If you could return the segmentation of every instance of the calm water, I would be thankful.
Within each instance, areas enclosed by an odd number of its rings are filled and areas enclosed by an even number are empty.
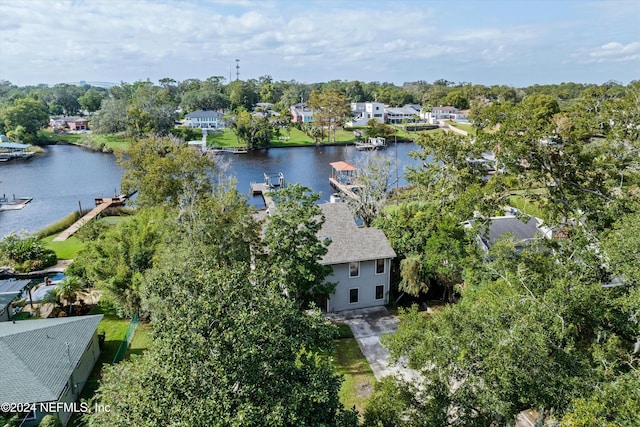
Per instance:
[[[33,197],[33,201],[22,210],[0,212],[0,237],[15,231],[36,231],[64,217],[78,208],[79,201],[84,209],[93,207],[95,197],[109,197],[120,192],[121,168],[116,164],[114,155],[95,152],[74,146],[59,145],[47,147],[47,153],[26,161],[16,161],[0,163],[0,194],[5,194],[9,197]],[[299,183],[321,193],[321,201],[328,201],[332,190],[328,182],[330,171],[329,162],[344,160],[360,166],[367,156],[375,155],[370,152],[359,152],[353,147],[323,147],[281,148],[242,154],[227,153],[216,156],[216,160],[222,165],[226,175],[236,177],[239,191],[248,194],[250,182],[263,182],[263,172],[283,172],[288,183]],[[406,155],[416,147],[411,143],[399,143],[397,147],[399,186],[407,183],[402,176],[406,166],[417,163]],[[387,150],[374,152],[388,157],[394,165],[396,148],[392,144]],[[395,183],[395,167],[392,167],[391,183]]]

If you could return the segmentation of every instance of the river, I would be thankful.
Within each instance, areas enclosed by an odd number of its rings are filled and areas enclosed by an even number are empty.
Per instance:
[[[95,197],[109,197],[120,192],[120,182],[122,171],[112,154],[106,154],[70,145],[46,146],[46,152],[26,161],[13,161],[0,163],[0,195],[4,194],[8,197],[32,197],[32,201],[22,210],[0,212],[0,238],[10,233],[24,231],[33,232],[61,219],[78,208],[78,202],[85,208],[93,208]],[[386,155],[394,166],[397,150],[399,185],[404,185],[403,172],[406,166],[419,164],[407,154],[417,147],[412,143],[391,144],[385,151],[361,152],[350,146],[301,147],[297,148],[275,148],[243,154],[224,153],[216,156],[226,174],[236,178],[238,190],[248,195],[250,182],[263,182],[263,173],[283,172],[287,183],[299,183],[321,193],[321,201],[328,201],[332,190],[328,182],[331,162],[342,160],[358,165],[362,164],[367,156],[378,154]],[[393,165],[391,183],[395,184],[395,169]],[[257,204],[255,199],[249,201]]]

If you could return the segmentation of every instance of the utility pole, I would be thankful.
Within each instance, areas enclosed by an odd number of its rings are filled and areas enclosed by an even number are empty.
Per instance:
[[[240,70],[239,61],[240,61],[239,59],[235,59],[236,63],[236,81],[240,80],[239,79],[239,68]]]

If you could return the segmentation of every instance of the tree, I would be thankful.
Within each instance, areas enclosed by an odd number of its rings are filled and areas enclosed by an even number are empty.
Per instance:
[[[68,270],[69,274],[80,277],[82,281],[93,283],[94,287],[103,291],[105,295],[120,317],[130,318],[141,310],[141,284],[144,273],[153,267],[157,250],[161,245],[165,235],[173,228],[167,219],[167,213],[161,209],[146,208],[142,210],[132,217],[128,218],[114,226],[99,230],[96,236],[86,236],[84,249],[80,252]]]
[[[202,155],[185,144],[170,137],[151,137],[134,142],[125,155],[120,153],[117,160],[124,170],[121,187],[126,194],[137,192],[136,202],[138,206],[177,206],[180,196],[187,185],[195,189],[200,194],[208,194],[211,190],[211,181],[208,174],[213,171],[215,164],[209,157]]]
[[[327,129],[327,139],[330,140],[331,131],[333,133],[333,140],[336,141],[336,131],[337,127],[343,126],[344,122],[351,116],[351,108],[345,95],[337,90],[332,89],[324,92],[314,91],[312,92],[308,102],[309,106],[314,110],[314,121],[322,130]]]
[[[91,88],[81,96],[78,99],[79,105],[85,110],[90,112],[94,112],[99,110],[101,106],[102,100],[106,98],[106,91],[99,91],[95,88]]]
[[[465,95],[463,94],[462,90],[455,90],[448,93],[444,100],[445,104],[453,106],[459,109],[469,109],[469,102]]]
[[[127,101],[123,99],[113,98],[106,98],[101,101],[100,108],[95,114],[91,116],[90,123],[91,128],[95,133],[104,134],[116,133],[125,131],[127,128]]]
[[[335,283],[326,283],[325,279],[332,271],[331,267],[318,263],[327,252],[326,243],[318,240],[317,234],[324,222],[321,210],[316,204],[319,197],[319,193],[311,193],[310,189],[295,184],[269,194],[275,202],[275,212],[271,212],[263,235],[267,253],[264,262],[264,269],[269,272],[268,280],[279,290],[286,293],[301,308],[307,306],[318,297],[327,297],[335,288]]]
[[[196,247],[191,242],[169,248],[146,281],[147,299],[153,315],[154,346],[134,361],[125,361],[106,370],[95,401],[113,408],[109,414],[97,412],[87,417],[88,426],[155,426],[159,420],[170,425],[267,426],[357,426],[357,418],[353,412],[342,410],[338,396],[340,381],[327,359],[319,356],[317,352],[329,350],[333,331],[318,312],[304,313],[278,291],[252,279],[249,262],[237,262],[231,267],[221,266],[204,254],[218,251],[215,247]]]
[[[72,314],[73,304],[82,296],[87,295],[87,284],[77,277],[68,275],[57,286],[54,291],[56,295],[60,300],[64,300],[69,309],[68,314]]]
[[[387,191],[391,174],[390,169],[391,163],[387,158],[380,156],[368,156],[363,165],[359,168],[357,180],[359,187],[357,193],[357,198],[349,199],[349,205],[355,216],[362,219],[364,223],[368,228],[381,212],[385,205],[387,198]]]
[[[250,148],[267,147],[271,144],[272,127],[267,119],[255,117],[248,112],[241,109],[237,114],[232,126],[239,141],[244,143]]]
[[[25,142],[30,143],[35,141],[38,131],[47,124],[49,118],[47,108],[40,102],[34,99],[28,98],[18,98],[13,101],[13,105],[0,111],[0,116],[6,132],[15,130],[19,127],[24,128],[24,134]]]

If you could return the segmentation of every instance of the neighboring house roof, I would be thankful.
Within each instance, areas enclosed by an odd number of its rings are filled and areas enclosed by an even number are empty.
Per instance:
[[[361,228],[357,226],[347,205],[343,203],[327,203],[319,205],[325,217],[325,222],[317,235],[322,242],[327,239],[331,240],[327,251],[320,264],[336,264],[377,259],[392,258],[396,256],[383,231],[375,228]]]
[[[15,298],[15,297],[19,295],[19,292],[11,292],[9,293],[4,293],[0,294],[0,311],[5,309]]]
[[[10,142],[9,138],[6,135],[2,134],[0,136],[0,142]]]
[[[219,112],[210,110],[197,110],[191,113],[190,113],[185,116],[187,119],[196,118],[219,118],[223,116],[223,114]]]
[[[0,323],[0,383],[0,402],[18,402],[29,403],[57,401],[61,395],[71,375],[95,333],[103,315],[84,316],[20,321],[15,323],[9,322]]]
[[[16,292],[20,292],[30,283],[29,279],[16,280],[12,279],[6,280],[0,280],[0,294]]]
[[[414,115],[418,113],[417,111],[412,108],[398,107],[385,107],[385,111],[389,114],[398,115]]]
[[[443,106],[439,107],[434,107],[433,106],[432,111],[444,111],[451,112],[458,111],[457,108],[456,108],[452,106]]]
[[[497,241],[506,235],[511,234],[519,247],[528,241],[539,239],[540,235],[548,236],[548,230],[541,226],[541,220],[531,217],[526,223],[520,220],[518,217],[509,215],[510,216],[492,217],[487,231],[486,227],[478,232],[483,244],[487,249]]]
[[[30,145],[26,144],[13,143],[9,142],[4,142],[0,143],[0,148],[5,149],[11,149],[22,150],[26,149],[30,147]]]

